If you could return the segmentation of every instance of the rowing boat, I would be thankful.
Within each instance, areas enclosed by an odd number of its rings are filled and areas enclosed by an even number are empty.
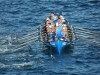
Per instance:
[[[47,36],[46,28],[45,24],[43,25],[41,25],[40,30],[40,36],[41,34],[40,38],[41,36],[41,41],[43,41],[47,46],[52,47],[58,54],[62,54],[61,53],[64,49],[66,47],[71,44],[72,40],[73,42],[74,36],[72,26],[68,26],[68,39],[70,39],[66,41],[64,40],[59,39],[59,40],[48,41],[48,38],[51,38]]]

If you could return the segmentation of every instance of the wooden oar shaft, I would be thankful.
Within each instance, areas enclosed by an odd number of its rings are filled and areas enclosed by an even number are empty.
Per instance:
[[[24,45],[28,43],[33,42],[31,41],[35,39],[36,41],[39,36],[35,36],[37,37],[32,38],[24,43],[18,45],[20,46]]]
[[[18,38],[16,39],[19,40],[26,38],[26,37],[36,33],[40,31],[36,28],[40,28],[40,25],[37,25],[39,26],[35,26],[35,27],[31,29],[35,29],[33,30],[35,31],[28,34]],[[37,29],[37,30],[36,31],[36,29]]]
[[[100,42],[98,42],[94,40],[90,41],[90,40],[83,39],[79,39],[82,41],[82,40],[87,42],[88,44],[88,42],[98,44],[96,45],[100,45]]]
[[[99,40],[100,36],[98,35],[92,35],[83,33],[79,33],[79,31],[77,34],[77,31],[75,35],[78,36],[88,37],[96,39],[97,37]]]
[[[30,41],[24,44],[22,44],[24,45],[26,46],[22,46],[19,48],[15,49],[15,51],[19,50],[28,46],[30,45],[29,44],[30,42],[33,42],[37,40],[32,40],[34,41]],[[25,45],[26,44],[28,44],[28,45]]]
[[[78,30],[74,33],[83,33],[93,35],[99,35],[100,37],[100,33],[91,32],[83,31],[79,30],[81,31]]]
[[[76,32],[83,33],[94,35],[93,34],[92,32],[82,31],[80,30],[79,32],[79,30],[75,32],[76,34]]]
[[[94,35],[95,34],[100,35],[100,33],[92,32],[94,31],[88,30],[83,28],[73,27],[76,28],[76,31],[85,33]]]
[[[28,34],[18,38],[15,40],[19,41],[23,39],[28,38],[28,36],[30,36],[40,31],[35,31],[37,32],[32,32]]]
[[[40,28],[41,25],[40,25],[30,28],[33,30],[37,30],[35,29]]]
[[[84,28],[75,27],[73,28],[85,31],[91,32],[91,31]]]
[[[75,32],[75,34],[87,35],[92,35],[93,36],[100,37],[100,35],[98,34],[90,34],[82,32]]]

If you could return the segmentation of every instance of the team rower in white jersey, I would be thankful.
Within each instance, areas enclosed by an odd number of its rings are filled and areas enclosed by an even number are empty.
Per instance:
[[[48,41],[60,40],[64,40],[67,41],[68,39],[68,30],[65,19],[64,18],[62,15],[58,16],[53,13],[51,13],[51,17],[47,17],[46,20],[46,29],[48,34],[50,38]]]

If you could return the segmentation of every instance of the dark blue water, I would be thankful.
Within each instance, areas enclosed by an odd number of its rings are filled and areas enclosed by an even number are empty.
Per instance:
[[[100,30],[100,1],[98,0],[57,0],[34,0],[0,0],[0,75],[100,75],[100,34],[99,36]],[[74,45],[65,49],[65,50],[61,55],[55,54],[54,55],[55,59],[53,61],[50,56],[50,50],[48,49],[44,49],[47,47],[42,46],[40,41],[32,44],[34,45],[29,45],[29,46],[20,50],[16,50],[15,47],[12,46],[8,44],[7,39],[11,39],[9,37],[10,35],[18,37],[22,36],[31,32],[35,25],[36,26],[37,26],[43,23],[46,17],[46,16],[50,15],[51,12],[56,12],[54,13],[59,14],[61,11],[65,19],[69,21],[70,25],[75,26],[73,27],[83,28],[87,29],[87,30],[95,32],[95,36],[94,34],[90,36],[88,35],[90,37],[97,36],[96,38],[92,39],[92,41],[86,41],[90,38],[83,40],[78,40],[74,41]],[[81,37],[83,39],[87,36],[84,32]],[[95,43],[93,42],[94,39],[97,42]],[[77,31],[77,28],[76,31],[80,33],[80,31]],[[86,32],[88,31],[83,31]]]

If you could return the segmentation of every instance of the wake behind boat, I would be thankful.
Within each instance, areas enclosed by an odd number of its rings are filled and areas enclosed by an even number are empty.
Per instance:
[[[55,13],[51,13],[51,16],[46,18],[46,23],[45,21],[44,25],[41,26],[40,31],[41,39],[46,45],[50,47],[51,50],[51,47],[54,48],[55,51],[60,54],[62,51],[63,49],[64,51],[64,47],[65,47],[71,44],[71,43],[74,39],[74,35],[72,26],[69,26],[69,25],[62,15],[58,15],[60,16],[53,14]]]

